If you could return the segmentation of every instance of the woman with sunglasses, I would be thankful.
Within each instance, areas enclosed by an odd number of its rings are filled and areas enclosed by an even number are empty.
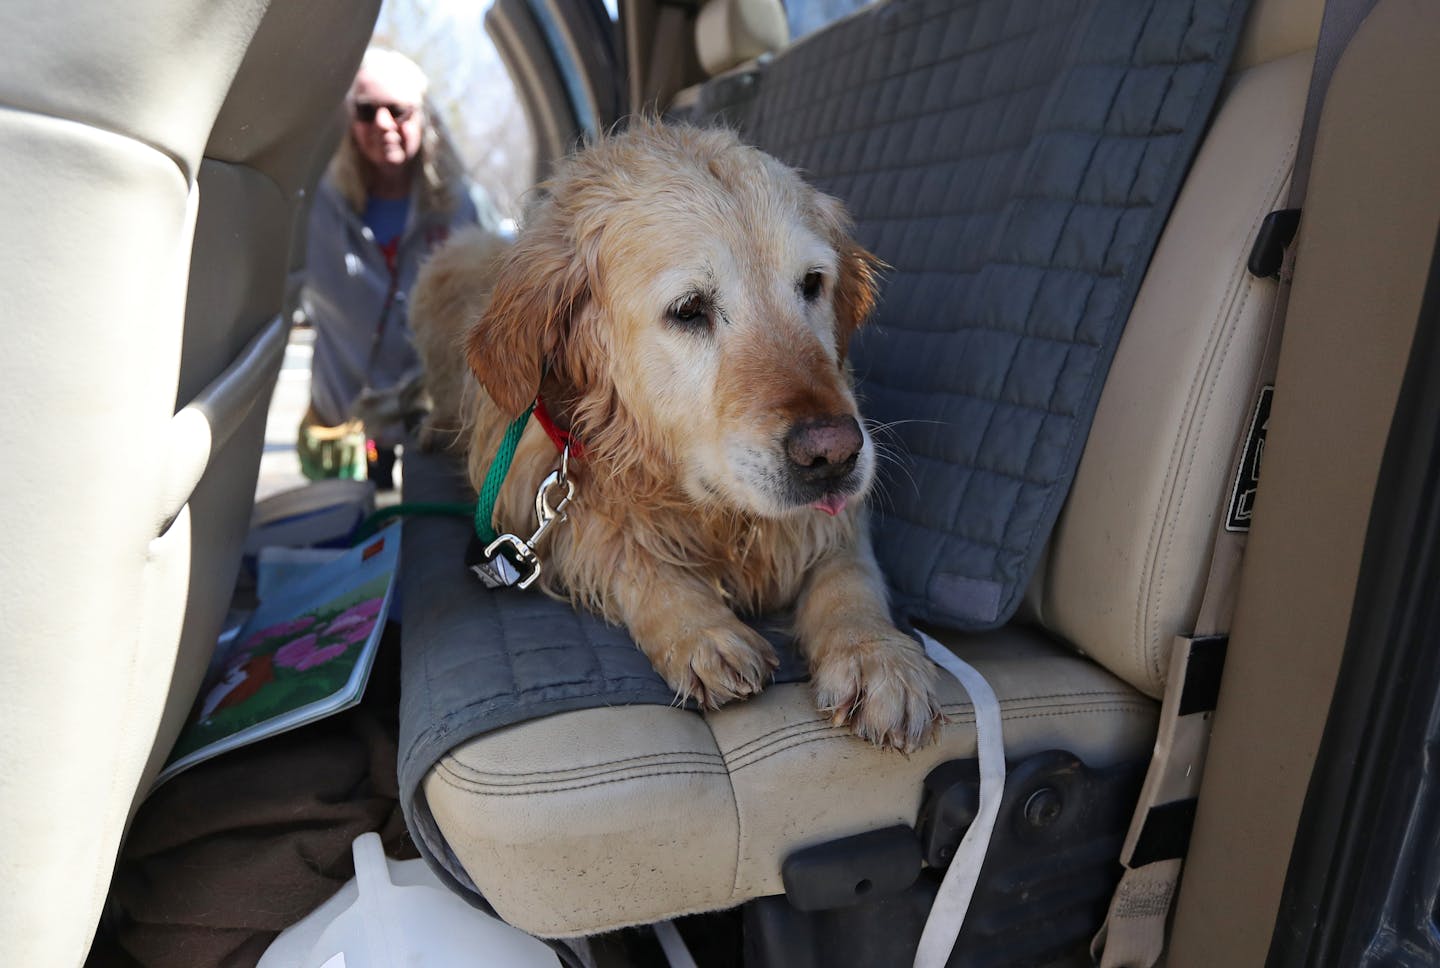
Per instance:
[[[439,119],[426,103],[428,80],[417,64],[397,52],[373,47],[367,51],[346,100],[348,122],[339,147],[320,184],[311,210],[303,307],[315,329],[310,408],[301,427],[299,445],[302,468],[309,477],[370,477],[382,490],[392,487],[397,448],[407,427],[421,416],[423,405],[419,363],[406,320],[406,298],[422,258],[455,229],[479,220],[457,152]]]

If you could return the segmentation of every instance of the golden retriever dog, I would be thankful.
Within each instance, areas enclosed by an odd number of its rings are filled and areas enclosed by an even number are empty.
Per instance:
[[[479,227],[470,227],[454,234],[423,263],[410,294],[408,317],[416,347],[424,366],[424,386],[429,399],[429,412],[417,431],[417,442],[424,451],[464,449],[462,412],[474,381],[465,362],[463,340],[466,330],[459,322],[478,320],[488,304],[493,281],[510,246],[506,240]]]
[[[874,306],[878,261],[852,240],[842,205],[808,186],[794,171],[722,130],[663,125],[645,119],[584,149],[559,166],[502,265],[483,315],[456,314],[419,325],[463,329],[464,357],[476,381],[464,400],[470,476],[478,490],[506,428],[538,398],[584,448],[568,465],[577,490],[566,520],[551,529],[540,548],[544,590],[623,625],[677,695],[709,708],[759,693],[778,662],[772,646],[738,617],[787,611],[809,668],[816,705],[828,719],[881,747],[910,751],[934,739],[941,716],[935,693],[935,668],[917,644],[893,625],[867,532],[862,502],[875,477],[876,449],[858,413],[846,356],[847,342]],[[556,446],[533,418],[525,429],[494,511],[495,530],[527,537],[535,530],[535,492],[561,460]],[[465,287],[461,274],[433,272],[428,283]]]

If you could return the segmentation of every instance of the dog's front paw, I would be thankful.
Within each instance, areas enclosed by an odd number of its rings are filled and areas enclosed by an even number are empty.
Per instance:
[[[898,631],[876,638],[857,637],[854,642],[830,643],[812,667],[812,684],[817,705],[834,726],[849,726],[855,734],[881,748],[892,748],[907,754],[934,741],[943,719],[935,689],[936,669],[917,644]]]
[[[754,695],[761,690],[778,664],[778,659],[770,643],[752,629],[737,621],[730,625],[719,625],[687,630],[679,640],[664,650],[662,658],[653,664],[682,701],[693,700],[706,709],[714,709],[730,701]]]

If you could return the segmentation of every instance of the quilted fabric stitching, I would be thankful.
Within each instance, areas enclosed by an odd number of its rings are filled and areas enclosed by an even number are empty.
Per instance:
[[[860,238],[894,266],[877,317],[884,338],[862,333],[853,352],[864,378],[880,386],[921,386],[937,399],[953,399],[957,389],[944,379],[922,379],[941,362],[933,353],[904,353],[903,346],[932,338],[914,295],[928,276],[959,297],[953,328],[969,332],[988,329],[1015,336],[997,362],[998,389],[962,384],[960,392],[991,404],[975,413],[982,426],[978,453],[959,460],[916,446],[918,433],[900,431],[914,462],[915,488],[901,490],[877,516],[877,546],[904,603],[916,615],[963,628],[997,624],[952,612],[933,600],[929,577],[940,572],[1005,582],[1008,600],[1016,602],[1054,518],[1089,418],[1126,307],[1118,306],[1126,279],[1144,268],[1128,257],[1140,239],[1157,237],[1166,179],[1155,172],[1198,135],[1196,108],[1231,43],[1215,26],[1236,26],[1240,2],[1198,0],[1189,6],[1153,5],[1136,24],[1132,9],[1101,1],[1095,19],[1073,30],[1119,25],[1125,28],[1037,82],[1023,56],[995,57],[998,43],[1008,54],[1030,54],[1056,41],[1044,32],[1067,15],[1060,6],[1018,2],[991,16],[982,2],[956,6],[924,0],[897,1],[838,26],[837,36],[802,45],[774,66],[751,111],[749,134],[756,143],[802,168],[816,184],[850,202]],[[1004,191],[971,192],[960,216],[911,190],[935,171],[950,169],[943,191],[953,199],[960,169],[985,156],[1023,166],[1024,175]],[[989,226],[991,249],[941,266],[910,258],[911,232],[890,233],[919,221],[940,233]],[[1037,334],[1029,323],[1049,277],[1066,270],[1088,270],[1090,278],[1068,332]],[[1042,341],[1071,345],[1052,364],[1059,376],[1042,394],[1045,418],[1026,424],[1013,400],[1033,394],[1030,375],[1015,368]],[[1050,89],[1078,76],[1102,87],[1110,99],[1105,111],[1075,105]],[[977,134],[993,103],[1026,104],[1025,130],[1010,122]],[[948,101],[933,79],[964,70],[980,82]],[[913,139],[929,120],[935,133],[955,129],[916,155],[909,142],[885,151],[887,140]],[[1128,158],[1124,182],[1096,175],[1100,158]],[[935,522],[920,504],[948,493],[949,522]],[[1065,162],[1066,138],[1084,147],[1088,156]],[[869,414],[887,423],[909,414],[872,407]],[[803,74],[813,94],[800,104],[802,86],[789,80]],[[998,499],[988,518],[975,512],[975,504]],[[903,100],[907,110],[885,112]],[[1024,242],[1033,228],[1045,234]],[[847,124],[834,125],[843,108]],[[959,38],[967,49],[948,49]]]

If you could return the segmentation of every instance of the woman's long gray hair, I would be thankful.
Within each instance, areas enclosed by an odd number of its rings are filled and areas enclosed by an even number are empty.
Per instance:
[[[452,212],[458,204],[463,193],[464,166],[446,126],[427,93],[422,94],[423,129],[420,148],[412,162],[419,182],[417,199],[420,211],[427,214]],[[370,164],[362,156],[349,132],[349,97],[346,98],[347,119],[345,130],[329,169],[331,180],[356,213],[364,212],[368,192],[366,175]],[[428,79],[419,66],[403,54],[386,48],[372,47],[366,50],[360,69],[374,68],[411,73],[421,92],[428,92]]]

